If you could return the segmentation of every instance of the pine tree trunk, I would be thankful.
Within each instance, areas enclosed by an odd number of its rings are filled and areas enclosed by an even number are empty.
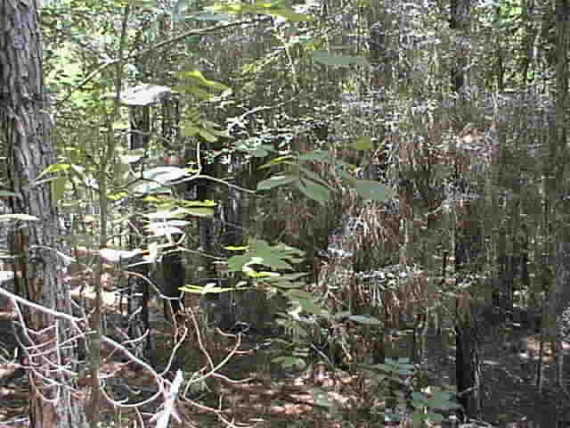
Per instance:
[[[22,221],[12,226],[10,244],[17,289],[22,296],[44,307],[71,314],[71,299],[61,280],[64,265],[58,248],[58,219],[49,184],[40,174],[54,161],[53,145],[50,136],[50,121],[47,115],[42,72],[42,57],[37,2],[33,0],[0,0],[0,141],[4,144],[8,160],[7,169],[8,183],[15,194],[10,201],[12,212],[36,217],[38,221]],[[27,365],[31,388],[30,411],[31,427],[82,427],[85,419],[80,400],[75,396],[71,374],[75,368],[77,344],[73,342],[60,345],[75,332],[66,321],[22,306],[23,324],[19,326],[20,339],[24,345],[23,362]],[[38,346],[32,354],[25,350],[31,346]]]
[[[480,366],[478,356],[478,345],[475,327],[461,324],[456,327],[456,368],[457,388],[459,396],[459,401],[463,407],[464,415],[470,418],[479,418],[481,415],[481,402],[480,387],[481,383],[480,376]]]

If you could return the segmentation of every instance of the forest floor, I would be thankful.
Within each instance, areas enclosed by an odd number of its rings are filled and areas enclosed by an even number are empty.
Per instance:
[[[384,426],[371,416],[349,410],[358,408],[367,398],[367,386],[359,376],[342,371],[332,372],[322,365],[316,365],[305,370],[279,375],[271,366],[265,350],[260,346],[264,339],[244,337],[241,346],[208,393],[197,391],[195,397],[209,401],[208,396],[222,397],[228,419],[235,418],[257,427],[290,426],[311,426],[342,427],[346,417],[355,422],[352,426],[365,427]],[[486,330],[480,339],[483,411],[480,424],[462,425],[472,427],[476,426],[522,428],[547,428],[570,427],[570,401],[567,394],[554,387],[555,369],[551,353],[547,348],[543,357],[545,382],[542,393],[538,392],[536,385],[539,349],[539,336],[536,332],[498,327]],[[29,390],[26,378],[13,359],[16,346],[9,316],[0,317],[0,427],[27,427],[27,408],[29,401]],[[452,341],[434,333],[427,336],[422,368],[426,372],[430,384],[451,388],[455,381],[455,358]],[[237,336],[218,333],[206,340],[205,346],[212,350],[211,356],[214,361],[221,361],[233,347]],[[186,371],[200,369],[200,352],[193,339],[179,350],[182,358],[175,361],[175,367]],[[156,343],[161,359],[170,353],[169,323],[155,313]],[[196,412],[190,404],[187,414],[199,420],[208,421],[208,426],[222,426],[214,414]],[[570,388],[570,368],[565,366],[566,389]],[[402,352],[409,348],[402,339]],[[125,379],[131,378],[127,371]]]

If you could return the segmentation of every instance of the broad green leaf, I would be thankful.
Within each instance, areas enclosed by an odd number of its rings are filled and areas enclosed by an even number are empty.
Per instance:
[[[223,248],[229,251],[243,251],[248,249],[248,246],[227,246]]]
[[[38,177],[38,179],[50,173],[55,173],[64,172],[70,169],[72,165],[65,163],[60,163],[58,164],[53,164],[47,167]]]
[[[209,130],[204,128],[198,128],[198,135],[208,142],[212,143],[217,141],[218,140],[218,136],[217,136]]]
[[[292,164],[291,162],[287,162],[295,158],[291,155],[284,155],[273,159],[266,163],[260,166],[259,169],[264,169],[273,166],[281,164]]]
[[[252,156],[260,158],[268,156],[270,152],[275,152],[275,150],[272,145],[264,144],[260,144],[262,145],[257,145],[253,148],[246,149],[245,151],[249,151],[249,152]]]
[[[223,13],[217,13],[213,12],[203,11],[204,12],[199,12],[191,15],[190,18],[197,21],[209,21],[213,22],[228,21],[232,18],[230,15]]]
[[[306,14],[301,14],[287,8],[271,8],[273,9],[268,9],[266,13],[272,16],[276,16],[284,18],[290,22],[305,22],[312,21],[315,19],[313,16]]]
[[[4,214],[0,215],[0,222],[9,221],[39,221],[39,218],[38,218],[34,216],[22,213],[17,213],[13,214]]]
[[[244,265],[245,266],[249,261],[250,263],[251,258],[249,255],[245,254],[243,255],[239,255],[233,256],[228,259],[228,270],[231,272],[241,272]]]
[[[330,188],[329,184],[318,175],[309,169],[301,166],[298,166],[299,171],[300,171],[309,179],[321,184],[325,187]]]
[[[295,183],[297,187],[305,196],[322,204],[330,200],[330,190],[324,186],[311,180],[303,179],[304,180],[299,180]]]
[[[297,357],[281,356],[275,358],[271,360],[273,363],[279,364],[282,368],[294,368],[301,369],[305,368],[306,364],[304,360]]]
[[[186,207],[208,207],[212,208],[217,206],[217,202],[216,202],[212,200],[186,200],[184,201],[176,200],[177,203],[183,202],[181,203]]]
[[[204,295],[207,294],[218,294],[231,291],[234,289],[232,288],[228,288],[216,287],[215,285],[211,285],[202,286],[189,284],[181,287],[178,289],[187,293]]]
[[[109,248],[104,248],[99,250],[99,254],[105,263],[120,263],[121,261],[125,261],[133,258],[141,254],[143,252],[139,249],[131,250],[125,250]]]
[[[51,181],[51,186],[53,201],[58,202],[63,199],[64,194],[67,181],[67,177],[65,175],[63,176],[57,177],[57,178]]]
[[[369,316],[357,315],[351,315],[353,316],[349,316],[349,320],[350,320],[359,324],[370,325],[382,325],[381,321],[374,317]]]
[[[147,230],[157,237],[166,236],[179,235],[183,234],[183,230],[178,227],[172,226],[167,223],[152,223],[147,226]]]
[[[305,276],[309,275],[309,273],[305,272],[299,272],[295,273],[289,273],[281,275],[281,278],[290,281],[295,281]]]
[[[256,265],[266,266],[278,270],[288,270],[292,269],[291,263],[297,263],[301,261],[301,257],[304,253],[297,249],[280,244],[276,246],[270,246],[266,241],[262,240],[252,239],[249,243],[246,254],[233,256],[228,259],[228,267],[229,271],[236,272],[243,271],[245,265],[251,270],[251,265]]]
[[[143,216],[151,220],[166,220],[176,218],[183,218],[186,214],[186,210],[179,208],[172,210],[159,210],[143,214]]]
[[[252,258],[259,258],[260,264],[276,269],[292,269],[289,261],[292,256],[285,251],[281,251],[279,248],[270,246],[265,240],[252,240],[250,243],[250,252]]]
[[[122,199],[127,198],[129,195],[129,193],[124,191],[118,191],[120,192],[109,193],[107,194],[107,198],[112,201],[118,201]]]
[[[291,22],[311,21],[315,19],[311,15],[298,13],[291,9],[280,6],[280,2],[262,1],[258,1],[253,4],[237,3],[218,4],[212,7],[213,10],[236,14],[251,14],[277,16],[284,18]]]
[[[323,390],[325,389],[317,388],[311,388],[309,391],[313,397],[315,401],[315,405],[323,407],[330,408],[333,406],[333,403],[329,397],[328,391]]]
[[[10,197],[17,196],[17,193],[9,191],[1,190],[0,191],[0,197]]]
[[[331,155],[328,151],[324,151],[319,150],[310,152],[306,153],[303,153],[297,156],[297,159],[307,161],[330,161],[331,159]]]
[[[334,314],[334,319],[337,320],[342,320],[351,316],[351,312],[347,311],[341,311]]]
[[[322,307],[312,299],[296,298],[293,300],[300,305],[303,311],[310,314],[326,316],[328,312]],[[291,291],[296,291],[295,289]]]
[[[204,218],[205,217],[212,217],[215,213],[214,209],[210,208],[202,207],[193,207],[191,208],[185,208],[185,211],[191,216]]]
[[[304,290],[293,290],[288,293],[288,295],[289,297],[294,298],[307,299],[311,299],[313,298],[312,294]]]
[[[145,154],[145,150],[143,149],[132,149],[134,150],[130,150],[126,151],[126,154],[120,156],[121,163],[122,162],[126,164],[134,163],[144,158]]]
[[[375,181],[369,180],[357,180],[355,184],[355,189],[362,198],[380,202],[386,201],[392,197],[392,192],[390,188],[383,184]]]
[[[362,151],[366,151],[375,149],[374,148],[374,144],[370,137],[362,136],[357,139],[352,143],[352,147],[357,150]]]
[[[186,78],[192,79],[207,87],[221,91],[229,89],[226,85],[222,84],[222,83],[207,79],[202,73],[201,71],[197,70],[190,71],[184,72],[183,71],[182,76]]]
[[[280,274],[275,272],[261,271],[256,271],[252,269],[251,269],[246,272],[246,273],[249,277],[257,279],[264,278],[275,278],[280,277]]]
[[[188,172],[186,168],[181,168],[173,166],[162,166],[160,167],[156,167],[148,170],[143,173],[143,177],[149,180],[152,180],[164,185],[188,176]]]
[[[284,289],[295,289],[306,286],[305,285],[305,283],[301,282],[295,282],[285,281],[281,279],[283,278],[277,278],[277,280],[268,281],[270,284],[272,286]]]
[[[332,66],[347,67],[351,65],[367,65],[368,63],[364,56],[360,56],[338,55],[331,54],[325,51],[314,51],[312,54],[314,61],[323,65]]]
[[[304,257],[305,253],[304,251],[294,247],[292,247],[282,243],[278,243],[274,248],[279,251],[292,257],[293,255],[301,257]]]
[[[258,183],[257,188],[258,191],[263,190],[269,190],[276,187],[286,185],[291,183],[297,180],[297,178],[292,176],[278,175],[280,176],[273,176],[269,178]]]

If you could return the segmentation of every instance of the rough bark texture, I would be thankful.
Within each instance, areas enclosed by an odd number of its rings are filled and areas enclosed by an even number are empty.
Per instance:
[[[478,355],[478,341],[475,327],[468,327],[463,325],[456,327],[456,367],[457,389],[459,396],[459,401],[463,407],[464,415],[470,418],[479,418],[481,414],[480,375],[480,365]]]
[[[53,145],[50,139],[50,122],[47,113],[43,86],[38,6],[35,0],[0,0],[0,139],[8,155],[7,173],[10,187],[17,195],[10,200],[12,213],[24,213],[39,218],[37,222],[20,222],[11,229],[10,250],[13,256],[14,269],[18,274],[16,278],[16,289],[25,297],[48,308],[71,314],[71,299],[62,282],[63,261],[58,254],[58,218],[51,196],[50,184],[39,178],[42,171],[54,161]],[[75,395],[69,373],[75,369],[72,365],[76,360],[73,354],[77,348],[74,343],[67,343],[65,348],[59,346],[72,334],[76,334],[66,322],[47,315],[22,308],[26,325],[20,328],[22,342],[27,346],[37,346],[32,355],[24,351],[24,362],[35,369],[29,369],[31,388],[30,416],[32,427],[81,427],[84,421],[80,401]]]
[[[450,6],[450,28],[457,31],[456,52],[455,58],[456,62],[451,71],[451,81],[453,90],[458,93],[464,88],[466,77],[465,72],[467,64],[467,42],[466,37],[469,24],[471,3],[471,0],[452,0]]]

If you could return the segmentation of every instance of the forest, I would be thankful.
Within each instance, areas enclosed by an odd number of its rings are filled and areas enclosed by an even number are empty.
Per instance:
[[[570,349],[570,193],[569,104],[570,0],[0,0],[0,427],[66,428],[149,427],[465,427],[556,428],[570,426],[570,369],[564,364]]]

